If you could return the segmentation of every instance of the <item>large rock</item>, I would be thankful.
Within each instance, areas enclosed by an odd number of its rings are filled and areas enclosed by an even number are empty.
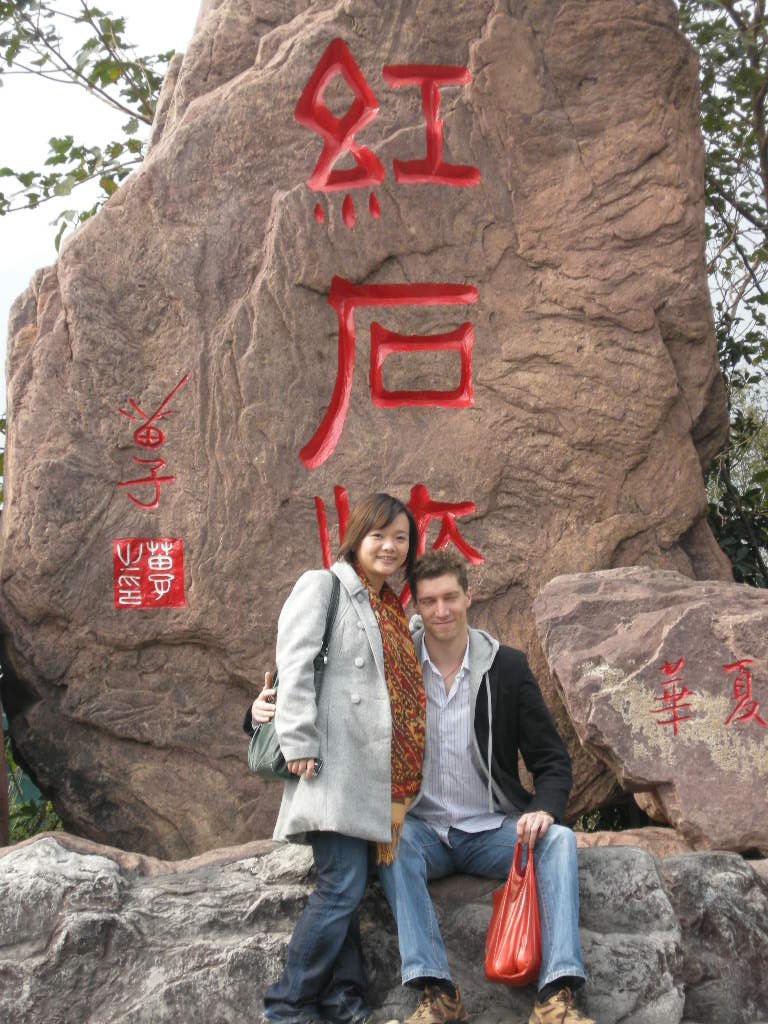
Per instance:
[[[768,879],[761,879],[748,862],[733,854],[714,853],[666,858],[659,866],[663,886],[682,928],[683,942],[683,977],[685,985],[685,1016],[696,1021],[727,1021],[733,1024],[749,1024],[768,1015],[768,994],[765,976],[768,965]]]
[[[0,851],[0,1019],[9,1024],[82,1024],[228,1024],[259,1016],[264,989],[280,972],[288,938],[313,882],[309,849],[258,842],[210,852],[187,861],[166,862],[56,832]],[[692,854],[656,860],[636,847],[583,848],[579,854],[582,944],[589,978],[582,1001],[600,1024],[694,1024],[754,1024],[768,1013],[768,999],[761,981],[768,950],[768,883],[737,855]],[[533,987],[519,990],[488,983],[483,974],[483,949],[495,881],[454,875],[430,886],[450,960],[472,1019],[482,1024],[526,1024],[534,996]],[[406,1018],[413,1008],[415,993],[401,988],[395,926],[378,884],[370,886],[362,906],[362,935],[376,1021]]]
[[[315,498],[323,499],[335,547],[334,487],[344,487],[351,502],[378,487],[421,501],[424,525],[434,502],[469,502],[453,525],[485,561],[474,571],[475,622],[527,652],[576,759],[572,813],[597,805],[617,790],[613,774],[579,747],[546,671],[530,612],[533,595],[555,574],[642,563],[702,578],[729,578],[729,568],[706,525],[702,470],[725,437],[727,417],[712,327],[704,259],[703,176],[695,56],[679,32],[673,0],[461,0],[391,5],[365,0],[301,2],[206,0],[186,58],[174,60],[161,98],[152,149],[138,172],[64,245],[57,266],[39,272],[11,311],[8,365],[9,418],[0,574],[0,621],[4,642],[3,696],[18,754],[72,831],[130,848],[173,857],[269,833],[279,792],[246,777],[240,720],[272,655],[277,611],[299,572],[322,561]],[[383,162],[379,220],[368,213],[369,188],[321,194],[307,188],[322,141],[293,117],[297,100],[332,39],[343,39],[378,100],[380,112],[356,139]],[[472,323],[472,407],[374,406],[366,379],[371,318],[404,335],[452,331]],[[334,276],[367,286],[442,283],[464,290],[461,304],[357,309],[358,362],[343,430],[313,457],[298,457],[321,423],[337,379],[338,319],[327,299]],[[402,62],[468,67],[471,83],[441,88],[445,160],[479,170],[476,187],[396,182],[391,162],[423,157],[426,131],[418,89],[388,86],[381,68]],[[182,538],[186,604],[181,607],[179,552],[154,552],[160,574],[143,599],[123,571],[122,607],[114,607],[113,543],[124,538]],[[385,363],[383,388],[457,391],[457,341],[452,351],[403,351]],[[346,111],[351,93],[336,78],[326,93],[333,111]],[[141,423],[179,386],[152,429]],[[429,522],[425,542],[438,540],[439,518]]]
[[[734,583],[696,582],[675,572],[628,568],[558,577],[544,587],[534,606],[542,642],[553,674],[582,742],[610,765],[625,789],[652,792],[647,806],[660,813],[697,848],[768,851],[768,806],[765,795],[768,784],[768,593]]]
[[[57,834],[0,852],[0,1017],[9,1024],[51,1021],[61,1024],[162,1024],[225,1024],[259,1016],[264,988],[279,973],[287,941],[310,888],[311,857],[307,849],[262,843],[213,853],[185,863],[164,863]],[[589,980],[583,1000],[602,1024],[678,1024],[683,1014],[681,930],[652,857],[637,849],[616,847],[579,852],[582,937]],[[503,1019],[512,1024],[527,1022],[535,991],[490,984],[484,979],[483,952],[495,881],[455,876],[434,884],[432,891],[454,973],[473,1020],[487,1024]],[[362,934],[376,1020],[403,1019],[412,1009],[416,994],[401,987],[395,927],[379,886],[370,887],[362,908]],[[765,938],[755,933],[758,943],[751,956],[766,955]],[[749,885],[764,898],[766,885],[753,878]],[[700,1020],[727,1024],[730,1018],[706,1016]]]
[[[616,831],[576,832],[577,846],[581,849],[609,846],[632,846],[645,850],[657,859],[665,858],[677,854],[693,852],[692,846],[673,829],[649,826],[641,828]]]

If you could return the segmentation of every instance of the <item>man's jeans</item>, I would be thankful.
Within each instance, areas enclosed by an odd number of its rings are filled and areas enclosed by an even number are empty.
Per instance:
[[[451,827],[448,835],[450,846],[446,846],[430,826],[409,814],[405,819],[397,855],[392,865],[379,865],[379,877],[397,922],[403,983],[421,977],[452,978],[445,951],[426,881],[458,872],[506,880],[513,859],[517,818],[506,818],[499,829],[470,834]],[[537,840],[533,848],[542,939],[542,964],[538,979],[538,989],[563,976],[585,978],[578,929],[578,866],[575,836],[569,828],[551,825],[544,837]],[[471,956],[484,956],[484,950],[478,948]]]
[[[298,1024],[322,1018],[335,1024],[345,1024],[355,1018],[368,1015],[365,998],[368,983],[363,965],[357,909],[366,885],[368,872],[368,843],[364,840],[327,832],[316,832],[309,835],[317,871],[317,882],[296,925],[288,947],[286,964],[281,978],[265,990],[265,1018],[278,1024]]]

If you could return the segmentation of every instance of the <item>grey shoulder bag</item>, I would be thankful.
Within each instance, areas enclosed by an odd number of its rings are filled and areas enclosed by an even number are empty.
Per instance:
[[[250,740],[248,752],[248,762],[250,770],[262,778],[272,780],[284,780],[297,778],[288,769],[279,744],[277,733],[273,721],[257,724]],[[339,601],[340,583],[339,578],[332,573],[332,592],[327,614],[324,633],[320,650],[314,660],[314,682],[317,700],[320,691],[325,665],[327,664],[329,643]],[[271,686],[277,690],[278,684],[277,672]]]

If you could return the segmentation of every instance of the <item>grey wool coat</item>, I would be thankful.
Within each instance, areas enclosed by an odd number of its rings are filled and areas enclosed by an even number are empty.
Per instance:
[[[351,564],[341,561],[331,567],[340,580],[339,603],[330,639],[328,657],[318,703],[315,698],[313,661],[321,646],[333,582],[327,570],[309,571],[302,575],[279,613],[276,656],[279,679],[275,725],[285,761],[316,757],[324,762],[318,777],[287,780],[273,838],[302,842],[308,830],[323,830],[374,841],[388,841],[391,837],[391,719],[380,632],[366,589]]]

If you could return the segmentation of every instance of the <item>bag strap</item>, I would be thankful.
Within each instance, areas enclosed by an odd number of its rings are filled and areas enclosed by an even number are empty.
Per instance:
[[[321,675],[324,668],[328,661],[328,652],[331,634],[339,602],[340,586],[339,578],[332,572],[332,590],[330,602],[328,607],[324,633],[320,650],[314,660],[314,667]],[[316,690],[319,692],[319,685]]]
[[[319,692],[324,669],[328,661],[328,651],[333,627],[339,603],[340,587],[340,580],[334,573],[330,573],[332,577],[332,589],[330,602],[328,607],[324,632],[320,650],[313,660],[313,664],[316,674],[316,699]],[[276,691],[279,681],[278,675],[276,671],[271,685]],[[245,718],[250,717],[250,707]]]

